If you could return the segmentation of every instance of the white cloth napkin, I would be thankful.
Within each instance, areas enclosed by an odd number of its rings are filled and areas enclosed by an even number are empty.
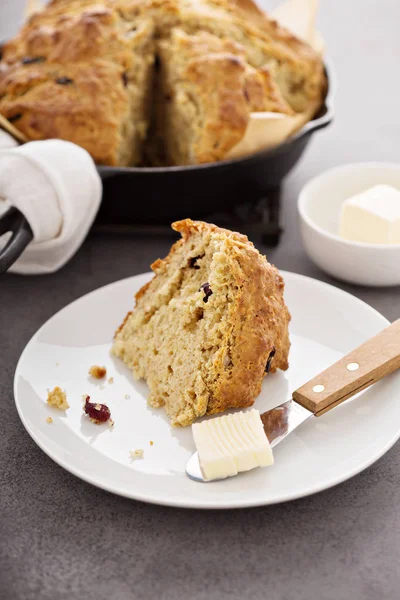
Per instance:
[[[85,238],[100,206],[102,191],[102,184],[91,156],[82,148],[70,142],[58,140],[51,140],[31,142],[22,146],[3,149],[0,139],[0,215],[11,206],[15,206],[24,214],[32,229],[34,238],[19,258],[10,269],[11,272],[23,274],[44,274],[53,272],[61,268],[75,253]],[[0,248],[4,245],[6,239],[0,238]]]

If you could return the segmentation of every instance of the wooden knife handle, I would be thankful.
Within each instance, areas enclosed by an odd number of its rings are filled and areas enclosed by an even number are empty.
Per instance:
[[[372,338],[354,350],[297,390],[293,394],[293,399],[298,403],[318,416],[322,415],[357,393],[365,389],[387,375],[400,368],[400,318],[394,323]]]

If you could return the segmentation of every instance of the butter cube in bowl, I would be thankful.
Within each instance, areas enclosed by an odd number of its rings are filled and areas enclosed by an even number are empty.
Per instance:
[[[400,165],[384,163],[360,163],[340,166],[325,172],[310,181],[300,193],[298,205],[301,235],[307,253],[317,266],[332,276],[350,283],[377,287],[400,285]]]
[[[377,185],[346,200],[342,205],[339,232],[340,238],[370,244],[400,244],[400,191],[390,185]]]

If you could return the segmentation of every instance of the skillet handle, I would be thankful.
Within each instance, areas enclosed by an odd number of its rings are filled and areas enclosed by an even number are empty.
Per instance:
[[[4,248],[0,252],[0,274],[8,270],[19,257],[33,238],[33,233],[28,222],[22,213],[14,207],[10,207],[0,218],[0,236],[8,232],[12,232],[12,236]]]

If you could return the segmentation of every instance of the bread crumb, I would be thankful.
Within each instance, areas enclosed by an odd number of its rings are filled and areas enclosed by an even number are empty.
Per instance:
[[[46,422],[50,424],[53,423],[53,419],[49,416],[48,418],[47,416]]]
[[[130,399],[130,395],[129,394],[125,394],[124,398],[126,399]]]
[[[66,410],[70,407],[67,398],[66,393],[57,385],[52,391],[48,391],[47,403],[52,406],[56,407],[61,410]]]
[[[109,385],[110,384],[113,384],[114,382],[114,378],[112,377],[111,376],[108,380]]]
[[[151,439],[150,444],[151,447],[152,445],[153,447],[154,443]]]
[[[58,367],[59,366],[59,362],[56,362],[56,366]]]
[[[131,460],[135,460],[140,459],[144,457],[144,450],[142,449],[136,449],[129,452]]]
[[[107,372],[106,368],[103,366],[94,365],[90,367],[89,371],[89,375],[97,379],[101,379],[105,377]]]
[[[116,423],[111,419],[109,419],[109,427],[112,428],[114,427],[114,423]]]

